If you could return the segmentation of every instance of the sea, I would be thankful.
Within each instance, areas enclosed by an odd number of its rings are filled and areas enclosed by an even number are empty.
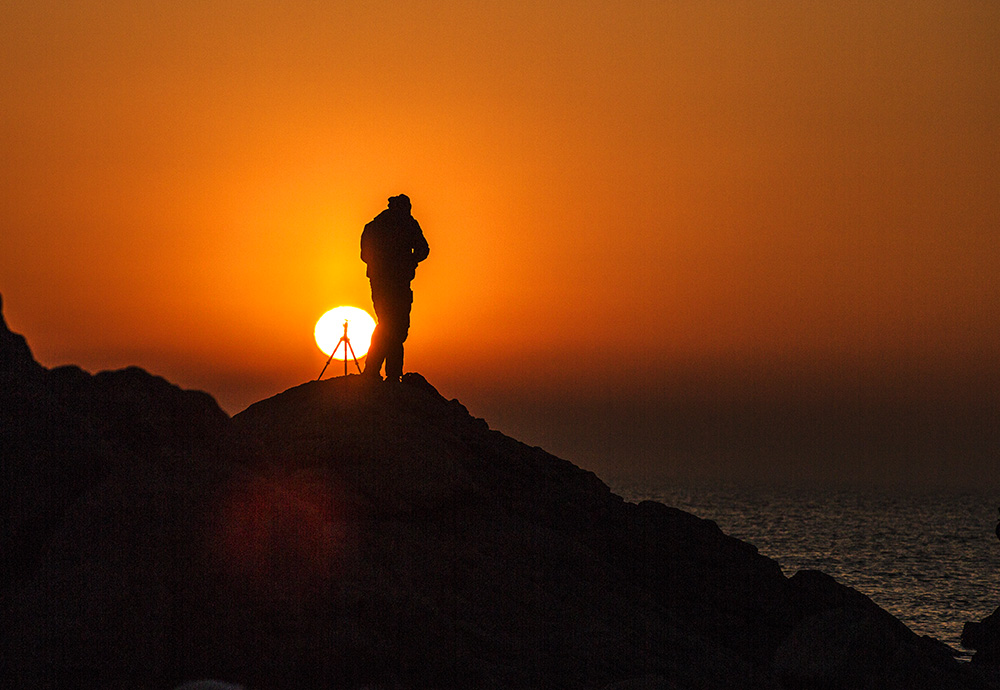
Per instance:
[[[716,522],[723,532],[755,545],[760,553],[778,561],[787,577],[802,569],[820,570],[861,592],[920,635],[927,635],[951,646],[962,660],[973,653],[961,646],[961,632],[966,621],[980,621],[1000,606],[1000,542],[995,534],[1000,500],[1000,485],[976,489],[878,488],[754,485],[713,482],[678,482],[618,479],[609,483],[613,491],[628,501],[655,500]]]

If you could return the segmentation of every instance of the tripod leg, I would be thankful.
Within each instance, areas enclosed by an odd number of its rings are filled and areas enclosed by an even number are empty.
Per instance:
[[[360,374],[362,372],[356,356],[352,347],[349,340],[345,343],[350,350],[350,353],[357,368]],[[345,376],[346,374],[346,357],[345,358]],[[346,355],[346,350],[344,354]]]
[[[316,380],[317,381],[321,380],[323,375],[330,363],[333,357],[332,352],[330,356],[324,365],[319,375]]]
[[[340,345],[339,341],[337,345],[333,350],[316,380],[319,381],[322,377],[333,358]],[[346,347],[345,349],[345,358],[346,356]]]

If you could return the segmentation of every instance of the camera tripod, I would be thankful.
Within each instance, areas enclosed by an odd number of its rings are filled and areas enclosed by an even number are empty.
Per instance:
[[[335,354],[342,344],[344,345],[344,375],[346,376],[348,372],[348,361],[347,354],[348,350],[357,368],[359,373],[363,373],[361,369],[347,333],[348,327],[348,320],[344,320],[344,333],[339,340],[336,346],[331,353],[327,361],[316,380],[319,381],[322,377]]]

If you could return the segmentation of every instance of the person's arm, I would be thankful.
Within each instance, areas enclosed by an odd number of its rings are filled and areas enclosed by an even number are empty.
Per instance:
[[[371,258],[371,254],[369,232],[370,223],[365,225],[361,238],[360,245],[361,251],[360,255],[361,259],[364,263],[368,264]]]
[[[418,222],[414,220],[415,235],[413,243],[413,255],[414,265],[426,259],[429,254],[429,246],[423,234]]]

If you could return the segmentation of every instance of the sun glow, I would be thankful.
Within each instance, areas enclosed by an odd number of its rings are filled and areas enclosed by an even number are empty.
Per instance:
[[[345,334],[344,325],[347,322],[347,336],[354,354],[359,359],[368,352],[375,325],[375,321],[365,310],[350,306],[340,306],[327,312],[317,321],[314,331],[316,343],[324,354],[329,355],[336,349],[333,359],[342,360],[351,358],[351,353],[339,342]]]

